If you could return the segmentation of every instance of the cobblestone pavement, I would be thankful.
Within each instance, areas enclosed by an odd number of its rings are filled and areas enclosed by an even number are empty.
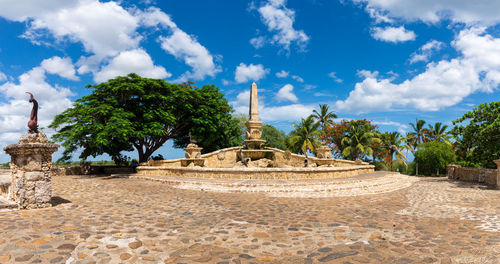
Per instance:
[[[450,182],[442,178],[424,178],[410,187],[392,192],[360,196],[319,198],[284,198],[252,193],[219,193],[172,188],[171,184],[136,179],[118,178],[92,178],[69,176],[53,178],[55,207],[24,211],[0,211],[0,263],[258,263],[500,263],[500,191],[469,184]]]

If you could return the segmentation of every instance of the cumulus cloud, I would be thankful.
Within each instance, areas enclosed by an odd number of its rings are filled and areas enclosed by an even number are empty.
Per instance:
[[[169,16],[157,8],[152,7],[143,11],[136,9],[125,10],[118,2],[111,1],[107,2],[101,2],[97,0],[49,0],[36,3],[26,0],[15,1],[11,0],[3,0],[0,15],[10,20],[27,23],[27,28],[23,36],[36,44],[48,43],[47,37],[52,36],[58,41],[80,42],[89,56],[82,56],[77,63],[79,74],[92,73],[98,73],[102,63],[106,62],[124,52],[139,49],[140,41],[144,38],[136,31],[140,27],[155,27],[166,31],[172,34],[158,37],[163,49],[192,68],[192,71],[187,71],[179,77],[178,82],[190,79],[200,80],[208,76],[213,76],[222,70],[214,62],[214,58],[207,49],[198,42],[194,36],[188,34],[182,30],[171,20]]]
[[[285,4],[285,0],[269,0],[267,3],[257,9],[261,16],[261,20],[267,27],[268,31],[274,33],[270,41],[272,44],[282,46],[287,52],[292,44],[296,44],[300,49],[304,49],[310,39],[304,32],[303,30],[296,30],[293,25],[295,21],[295,11],[286,7]]]
[[[77,81],[80,79],[76,76],[76,72],[73,64],[71,60],[71,58],[67,57],[63,58],[56,56],[53,57],[48,59],[43,60],[41,64],[41,67],[47,72],[51,74],[56,74],[64,78],[75,81]]]
[[[372,28],[372,32],[371,33],[372,37],[378,40],[383,41],[396,43],[399,42],[404,42],[416,39],[416,35],[413,31],[405,29],[404,26],[397,27],[393,27],[389,26],[384,28],[378,27],[376,27]]]
[[[222,69],[214,64],[213,57],[206,48],[199,43],[196,39],[181,30],[175,30],[173,34],[167,37],[160,37],[161,45],[162,49],[163,49],[178,59],[182,60],[193,69],[185,73],[179,78],[179,82],[185,81],[189,79],[201,80],[207,76],[215,76]]]
[[[353,2],[366,4],[368,10],[372,9],[384,14],[385,16],[402,18],[408,21],[420,20],[429,23],[435,23],[443,19],[449,18],[453,21],[466,23],[470,24],[475,23],[482,23],[486,25],[492,25],[500,22],[500,16],[498,16],[498,10],[500,10],[500,1],[482,0],[477,0],[473,1],[467,0],[456,0],[452,1],[446,0],[419,0],[421,1],[407,0],[392,1],[382,0],[353,0]]]
[[[269,69],[265,69],[263,65],[261,64],[256,64],[258,65],[251,64],[247,65],[243,63],[240,63],[237,67],[235,71],[235,81],[238,83],[244,83],[250,81],[257,81],[264,78],[266,74],[268,74],[270,70]]]
[[[335,72],[331,72],[327,75],[331,78],[336,82],[338,83],[342,83],[344,81],[338,77]]]
[[[39,104],[39,124],[41,128],[49,125],[52,121],[55,115],[60,113],[72,105],[71,101],[68,97],[73,95],[69,89],[57,86],[52,86],[46,82],[46,70],[42,67],[36,67],[18,77],[18,83],[11,82],[7,82],[0,86],[0,94],[8,101],[0,102],[0,144],[5,145],[17,142],[19,136],[27,131],[27,124],[32,106],[28,101],[29,97],[25,92],[29,92],[33,93]]]
[[[69,7],[63,4],[45,12],[30,14],[18,17],[28,23],[28,29],[23,35],[35,42],[48,31],[58,40],[68,40],[74,42],[81,42],[87,52],[95,54],[98,58],[103,58],[107,56],[113,56],[126,49],[137,47],[141,37],[136,31],[138,24],[137,18],[132,15],[115,2],[103,2],[88,0],[82,0]]]
[[[438,51],[444,46],[444,43],[439,41],[433,40],[431,40],[425,44],[416,52],[411,55],[410,60],[410,64],[416,63],[421,61],[426,62],[428,61],[430,56],[432,56],[433,52]]]
[[[275,73],[276,77],[281,78],[285,78],[289,76],[289,72],[284,70],[280,70],[282,71],[276,73],[276,75]]]
[[[377,74],[372,72],[363,72],[364,80],[356,84],[346,100],[336,101],[336,109],[359,113],[374,111],[389,110],[400,107],[410,107],[425,111],[436,111],[456,104],[467,96],[478,91],[491,92],[500,85],[500,39],[485,33],[485,28],[470,28],[460,32],[452,44],[461,55],[454,59],[428,63],[425,71],[412,78],[399,83],[394,83],[392,78],[379,78]]]
[[[293,85],[289,84],[285,84],[276,94],[276,100],[280,102],[282,101],[286,101],[297,102],[298,100],[297,96],[293,93]]]
[[[109,64],[105,66],[98,72],[94,76],[94,81],[98,83],[103,82],[118,76],[122,76],[131,73],[137,73],[143,77],[154,78],[167,78],[171,76],[162,66],[155,66],[150,56],[143,49],[136,49],[134,50],[126,51],[122,52],[117,56],[111,60]]]

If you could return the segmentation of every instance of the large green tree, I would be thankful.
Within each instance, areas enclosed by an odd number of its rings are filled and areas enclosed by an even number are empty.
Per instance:
[[[280,130],[269,124],[264,124],[261,129],[262,134],[261,139],[266,140],[266,146],[269,147],[276,148],[284,150],[288,149],[289,142],[289,138],[284,131]]]
[[[450,145],[442,142],[435,141],[431,141],[419,145],[415,153],[415,162],[420,163],[420,169],[422,174],[426,175],[430,175],[435,172],[438,176],[440,172],[444,173],[447,165],[455,161],[455,154],[451,149]]]
[[[454,127],[451,132],[456,140],[455,145],[458,159],[466,163],[465,165],[477,165],[488,168],[495,168],[496,166],[493,161],[500,158],[500,101],[482,104],[476,107],[471,111],[466,113],[460,118],[453,121]]]
[[[57,133],[52,138],[56,141],[60,141],[65,148],[62,159],[67,160],[71,158],[71,154],[77,150],[82,149],[80,158],[85,159],[90,156],[97,156],[105,153],[111,156],[114,161],[122,160],[121,152],[136,149],[140,162],[147,161],[150,156],[168,140],[173,139],[175,145],[181,147],[187,145],[189,141],[188,134],[192,135],[205,150],[211,150],[221,147],[230,146],[239,141],[240,129],[238,125],[238,121],[231,116],[232,110],[227,101],[215,86],[205,86],[200,89],[189,83],[180,85],[170,84],[161,79],[142,78],[134,73],[127,76],[117,77],[97,85],[88,85],[92,90],[90,94],[75,101],[73,106],[56,116],[50,127],[56,129]]]

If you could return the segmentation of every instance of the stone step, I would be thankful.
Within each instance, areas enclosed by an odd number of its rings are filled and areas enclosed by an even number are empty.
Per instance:
[[[247,192],[252,193],[259,192],[266,193],[271,196],[288,197],[321,197],[344,196],[353,196],[367,194],[374,194],[388,192],[408,187],[418,180],[417,178],[398,174],[386,173],[388,174],[373,174],[374,177],[358,177],[331,180],[291,181],[279,181],[271,180],[267,181],[257,180],[245,180],[241,181],[235,180],[209,180],[203,179],[183,178],[157,178],[136,176],[131,178],[136,178],[160,181],[171,185],[175,188],[194,190],[199,190],[217,192]]]
[[[3,209],[16,209],[18,207],[17,204],[11,201],[9,201],[4,198],[0,197],[0,210]]]

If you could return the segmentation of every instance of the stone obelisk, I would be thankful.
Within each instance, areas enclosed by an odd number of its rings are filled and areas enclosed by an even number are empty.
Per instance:
[[[258,114],[258,99],[257,86],[254,82],[251,86],[250,96],[249,111],[249,119],[246,124],[247,129],[246,136],[247,140],[245,140],[246,146],[250,149],[260,149],[264,145],[265,141],[260,139],[261,137],[261,131],[262,123],[259,119]]]

